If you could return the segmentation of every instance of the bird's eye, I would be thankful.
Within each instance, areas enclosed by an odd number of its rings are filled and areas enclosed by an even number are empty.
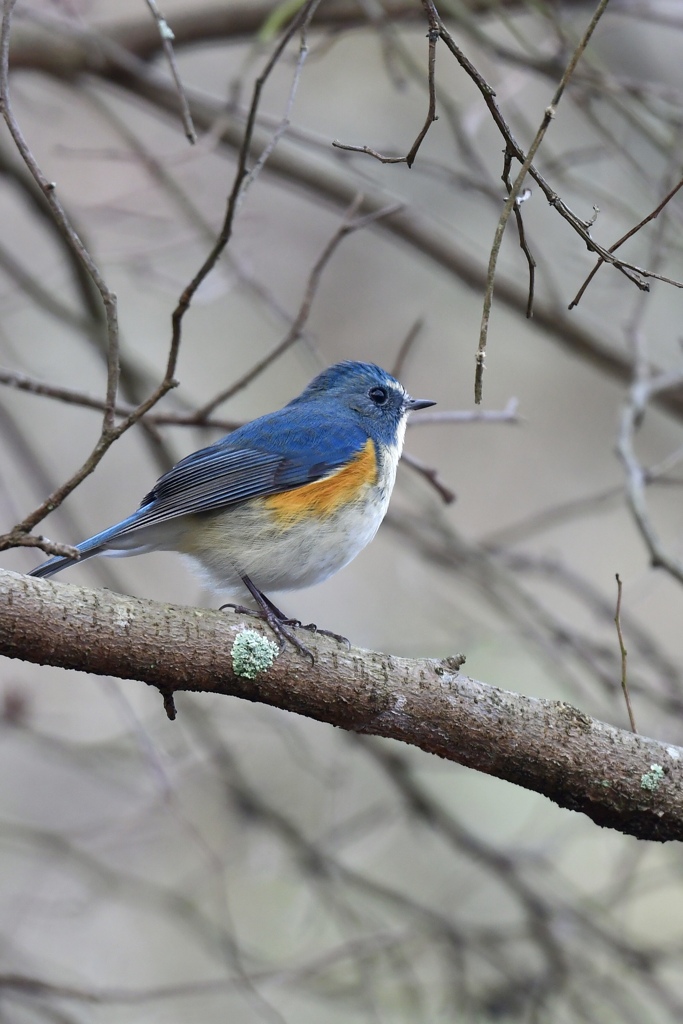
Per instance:
[[[386,388],[378,386],[370,389],[367,396],[372,400],[375,405],[380,406],[384,405],[387,401],[388,397],[388,392]]]

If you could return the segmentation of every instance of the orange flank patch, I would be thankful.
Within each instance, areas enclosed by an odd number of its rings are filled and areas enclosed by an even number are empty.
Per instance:
[[[264,499],[264,504],[284,526],[293,525],[303,518],[316,516],[322,518],[329,516],[346,504],[352,502],[366,486],[374,485],[377,481],[377,462],[374,442],[370,438],[347,466],[322,479],[291,490],[273,495]]]

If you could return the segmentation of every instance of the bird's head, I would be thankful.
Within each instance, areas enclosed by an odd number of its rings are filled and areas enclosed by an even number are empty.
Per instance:
[[[342,411],[351,411],[371,436],[385,444],[402,443],[402,437],[408,412],[429,407],[436,403],[431,400],[412,398],[398,380],[375,364],[353,361],[346,361],[334,365],[321,372],[292,404],[307,402],[332,402]]]

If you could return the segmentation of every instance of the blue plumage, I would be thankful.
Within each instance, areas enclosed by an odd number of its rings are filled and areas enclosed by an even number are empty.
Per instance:
[[[244,425],[219,441],[184,458],[158,480],[137,511],[119,523],[78,545],[81,559],[97,554],[126,555],[161,549],[177,550],[191,557],[215,588],[255,597],[275,630],[293,640],[280,612],[272,622],[274,607],[262,593],[264,589],[294,589],[323,580],[351,560],[373,537],[385,513],[393,486],[409,411],[434,404],[430,401],[411,399],[397,380],[373,364],[345,361],[322,372],[287,406]],[[78,561],[56,556],[40,565],[30,575],[49,576]],[[282,504],[296,506],[296,515],[282,516]]]

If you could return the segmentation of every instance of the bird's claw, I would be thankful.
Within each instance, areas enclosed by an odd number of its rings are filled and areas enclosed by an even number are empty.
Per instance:
[[[350,650],[351,645],[349,639],[343,635],[337,633],[317,626],[315,623],[303,624],[298,620],[292,620],[290,624],[295,625],[305,630],[324,636],[329,637],[335,640],[339,643],[345,643]]]
[[[298,619],[287,617],[267,599],[267,604],[263,607],[256,609],[233,603],[227,603],[220,606],[220,610],[231,609],[238,614],[245,614],[264,619],[277,638],[280,654],[284,651],[287,641],[303,655],[311,658],[311,663],[315,664],[315,659],[311,650],[299,641],[290,627],[303,629],[313,633],[332,638],[340,643],[345,643],[350,650],[351,645],[348,638],[335,632],[318,627],[315,623],[304,624]]]

